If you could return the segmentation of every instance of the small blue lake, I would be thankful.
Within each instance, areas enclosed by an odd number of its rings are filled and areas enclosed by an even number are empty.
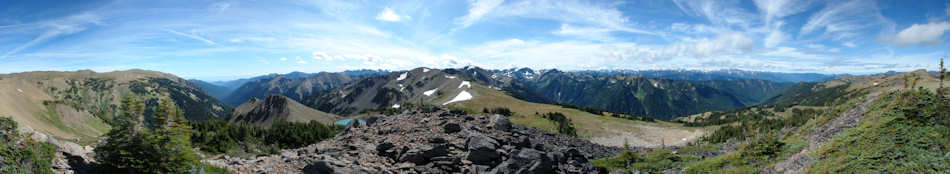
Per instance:
[[[337,121],[333,124],[338,125],[344,126],[346,125],[354,119],[350,118],[352,119],[346,119]],[[365,124],[367,123],[363,120],[359,120],[359,121],[361,124]]]

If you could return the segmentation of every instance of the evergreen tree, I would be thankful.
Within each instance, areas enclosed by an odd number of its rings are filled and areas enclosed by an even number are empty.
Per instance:
[[[940,65],[939,74],[939,81],[940,79],[939,88],[935,91],[937,91],[938,97],[943,97],[943,91],[944,89],[943,82],[946,76],[946,70],[944,67],[944,61],[941,57],[939,67]]]
[[[191,147],[190,138],[190,128],[184,118],[181,110],[177,108],[174,102],[167,98],[161,98],[152,117],[153,126],[147,127],[143,125],[144,103],[136,96],[127,96],[123,98],[122,110],[122,116],[118,118],[116,127],[106,134],[107,140],[105,144],[96,149],[97,157],[105,167],[117,169],[127,173],[186,173],[194,166],[198,164],[198,158],[195,150]]]
[[[131,173],[135,171],[131,169],[144,168],[144,160],[140,158],[145,155],[142,145],[144,140],[139,134],[138,130],[142,121],[141,118],[144,111],[144,104],[142,100],[136,96],[129,95],[122,98],[122,113],[119,117],[115,118],[116,125],[105,135],[107,139],[106,143],[95,149],[96,156],[103,165],[107,167],[119,169],[128,169],[127,172]]]

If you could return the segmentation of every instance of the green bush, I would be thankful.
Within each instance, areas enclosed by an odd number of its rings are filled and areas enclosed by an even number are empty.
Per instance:
[[[486,108],[483,109],[483,113],[496,114],[502,115],[505,116],[511,116],[515,113],[510,110],[511,109],[500,107],[492,109]]]
[[[252,155],[263,154],[272,154],[277,152],[277,149],[299,148],[304,146],[317,143],[323,140],[331,138],[342,130],[342,126],[335,126],[327,125],[314,121],[307,123],[298,123],[288,122],[281,120],[276,122],[269,128],[264,128],[253,126],[243,125],[239,125],[219,120],[207,120],[209,121],[195,122],[190,123],[194,130],[192,133],[191,141],[203,151],[213,153],[226,153],[231,152],[248,153]]]
[[[45,142],[37,142],[27,137],[22,137],[17,130],[18,126],[16,122],[11,117],[0,117],[0,173],[52,173],[52,160],[55,154],[56,150],[54,146]]]
[[[557,125],[557,129],[558,133],[571,136],[577,136],[576,128],[574,126],[571,120],[561,113],[557,112],[552,112],[554,113],[546,113],[541,117],[555,122]]]

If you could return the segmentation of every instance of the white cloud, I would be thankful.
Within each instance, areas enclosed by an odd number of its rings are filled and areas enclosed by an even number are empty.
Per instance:
[[[945,11],[946,15],[949,16],[950,16],[950,3],[945,3],[946,8]]]
[[[402,17],[394,12],[391,8],[387,7],[385,7],[376,17],[377,20],[392,22],[396,22],[401,21],[401,19]]]
[[[179,32],[171,29],[165,29],[165,31],[170,33],[173,34],[189,38],[204,42],[210,45],[215,45],[218,43],[215,43],[215,42],[200,36],[196,34],[191,34]]]
[[[824,31],[824,36],[837,40],[856,37],[859,35],[854,31],[871,28],[879,25],[881,30],[887,30],[893,23],[882,15],[875,2],[863,0],[851,0],[840,2],[830,2],[821,10],[815,13],[809,18],[808,22],[801,27],[800,36],[810,34],[816,32]]]
[[[560,29],[551,33],[564,36],[577,36],[581,39],[598,40],[611,40],[610,35],[611,29],[604,28],[588,27],[578,27],[567,24],[562,24]]]
[[[460,24],[462,28],[468,27],[478,21],[485,15],[501,4],[505,0],[469,0],[471,7],[467,15],[456,19],[456,23]]]
[[[780,21],[773,23],[772,27],[774,27],[765,38],[763,41],[765,47],[770,48],[777,46],[782,42],[783,42],[789,38],[790,37],[786,34],[780,29],[784,22]]]
[[[899,45],[905,45],[934,44],[942,42],[942,38],[941,38],[946,30],[950,30],[950,22],[941,22],[939,23],[915,24],[903,30],[898,33],[894,37],[890,39],[892,43]]]
[[[312,58],[317,60],[328,61],[336,60],[336,58],[327,54],[328,53],[318,51],[314,51],[313,53],[312,51]],[[341,60],[343,59],[338,59]],[[341,56],[340,58],[342,58]]]
[[[634,27],[634,23],[628,20],[626,16],[612,4],[599,4],[599,2],[586,2],[575,0],[543,1],[536,1],[528,0],[503,3],[497,0],[480,0],[471,2],[473,7],[467,15],[455,20],[464,28],[484,18],[491,17],[495,18],[512,17],[552,20],[569,24],[574,24],[607,29],[614,31],[654,35],[655,33]]]
[[[715,25],[724,26],[735,25],[744,28],[749,28],[752,19],[754,15],[741,8],[738,8],[735,3],[725,4],[721,1],[699,0],[673,0],[674,3],[684,12],[689,15],[706,17],[709,22]]]
[[[289,60],[285,57],[281,57],[280,59],[279,57],[279,60],[284,61]]]
[[[710,58],[716,56],[736,55],[747,52],[756,43],[743,33],[734,32],[719,35],[713,38],[705,38],[686,40],[668,45],[644,45],[627,42],[619,42],[599,43],[572,41],[545,42],[532,40],[526,41],[519,39],[511,39],[488,42],[481,45],[469,48],[458,54],[473,57],[483,58],[481,63],[497,65],[529,65],[533,67],[571,69],[580,69],[593,67],[614,66],[627,66],[664,65],[673,64],[683,61],[691,61]],[[622,64],[616,62],[627,62]]]
[[[294,58],[296,59],[296,63],[299,64],[307,64],[308,62],[302,58],[298,56],[299,57]]]
[[[63,18],[35,23],[19,25],[15,25],[15,27],[33,31],[37,30],[44,32],[28,42],[14,48],[8,51],[1,56],[0,59],[2,59],[19,52],[25,49],[44,42],[50,39],[63,35],[68,35],[84,31],[90,25],[102,25],[102,18],[98,15],[91,13],[82,13],[69,16]]]
[[[857,44],[853,42],[850,41],[842,43],[842,45],[846,47],[853,48],[857,47]]]
[[[808,9],[812,3],[811,0],[754,0],[755,4],[762,14],[766,24],[771,24],[775,20],[780,19],[787,16],[796,14],[804,11]]]

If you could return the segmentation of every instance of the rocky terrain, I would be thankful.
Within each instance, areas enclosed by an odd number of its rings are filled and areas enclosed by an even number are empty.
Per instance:
[[[498,115],[474,115],[442,109],[407,111],[399,115],[367,117],[364,123],[356,121],[350,122],[346,129],[333,139],[298,149],[282,150],[279,155],[264,156],[251,159],[240,159],[227,156],[206,162],[226,168],[237,173],[522,173],[588,173],[597,172],[590,160],[615,155],[624,149],[613,147],[607,147],[572,137],[559,135],[521,125],[511,123],[506,117]]]
[[[38,142],[48,142],[56,148],[56,152],[52,162],[52,172],[64,174],[86,173],[90,170],[94,164],[93,153],[93,147],[87,146],[82,146],[76,143],[55,138],[40,132],[38,132],[29,126],[24,125],[20,125],[17,129],[21,135],[24,135]]]

